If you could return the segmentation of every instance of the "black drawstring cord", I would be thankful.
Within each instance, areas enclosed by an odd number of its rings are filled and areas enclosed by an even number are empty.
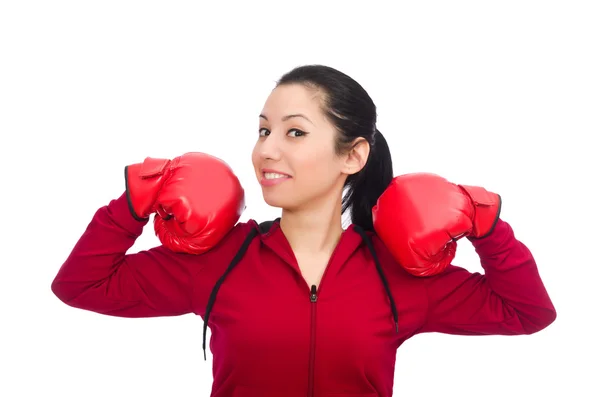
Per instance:
[[[226,277],[239,262],[246,252],[252,240],[259,232],[253,227],[250,233],[249,233],[240,249],[232,260],[224,274],[219,279],[214,286],[209,298],[204,318],[203,337],[203,348],[205,361],[207,360],[206,353],[206,340],[209,317],[216,300],[217,294]],[[397,333],[399,332],[399,318],[394,298],[378,258],[371,240],[367,235],[363,229],[356,225],[354,227],[367,245],[374,260],[379,274],[389,299]],[[262,233],[268,231],[273,221],[261,223],[260,228]]]
[[[219,290],[229,272],[236,266],[243,256],[252,240],[257,234],[257,230],[253,227],[250,233],[249,233],[240,249],[232,260],[224,274],[221,276],[214,286],[208,301],[205,316],[203,330],[203,346],[204,356],[205,362],[207,358],[206,353],[206,337],[209,317],[215,302]]]
[[[378,272],[383,283],[385,289],[389,298],[395,324],[396,332],[397,334],[399,331],[399,318],[394,298],[378,258],[371,240],[362,228],[356,225],[354,227],[356,231],[360,234],[363,240],[367,245],[375,262]]]

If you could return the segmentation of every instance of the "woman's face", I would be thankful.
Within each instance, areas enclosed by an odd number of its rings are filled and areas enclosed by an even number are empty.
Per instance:
[[[337,132],[334,127],[325,117],[320,107],[322,98],[319,91],[310,90],[301,85],[284,85],[275,88],[267,99],[259,118],[258,138],[252,154],[252,160],[257,179],[261,185],[265,202],[272,206],[290,210],[296,210],[316,205],[334,198],[340,199],[346,176],[343,172],[344,168],[344,156],[335,155],[334,145]]]

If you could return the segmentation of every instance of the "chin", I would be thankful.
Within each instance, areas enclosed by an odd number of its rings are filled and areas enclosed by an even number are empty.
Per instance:
[[[263,191],[263,198],[266,204],[272,207],[283,209],[287,209],[292,208],[296,205],[295,200],[290,200],[289,198],[283,197],[273,194],[265,194]]]
[[[263,194],[263,198],[266,204],[272,207],[279,208],[284,208],[285,206],[284,201],[280,199],[272,197],[268,195]]]

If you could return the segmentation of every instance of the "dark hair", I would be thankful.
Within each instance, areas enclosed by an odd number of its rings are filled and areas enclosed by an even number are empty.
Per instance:
[[[307,88],[319,91],[323,94],[323,111],[330,122],[335,126],[339,133],[335,143],[336,153],[340,155],[351,149],[355,139],[362,137],[370,143],[370,152],[366,163],[361,171],[348,177],[344,186],[346,193],[343,198],[342,205],[342,215],[349,209],[352,222],[366,230],[373,230],[372,209],[381,195],[393,179],[393,167],[390,150],[385,139],[376,127],[377,117],[376,107],[371,98],[361,85],[349,76],[331,67],[320,65],[303,65],[295,68],[281,77],[276,86],[291,84],[302,84]]]

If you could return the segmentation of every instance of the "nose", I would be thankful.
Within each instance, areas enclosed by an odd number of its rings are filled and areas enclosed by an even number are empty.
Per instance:
[[[281,144],[277,138],[276,134],[272,133],[262,139],[259,143],[259,151],[260,157],[264,160],[276,160],[274,161],[280,160],[282,151]]]

